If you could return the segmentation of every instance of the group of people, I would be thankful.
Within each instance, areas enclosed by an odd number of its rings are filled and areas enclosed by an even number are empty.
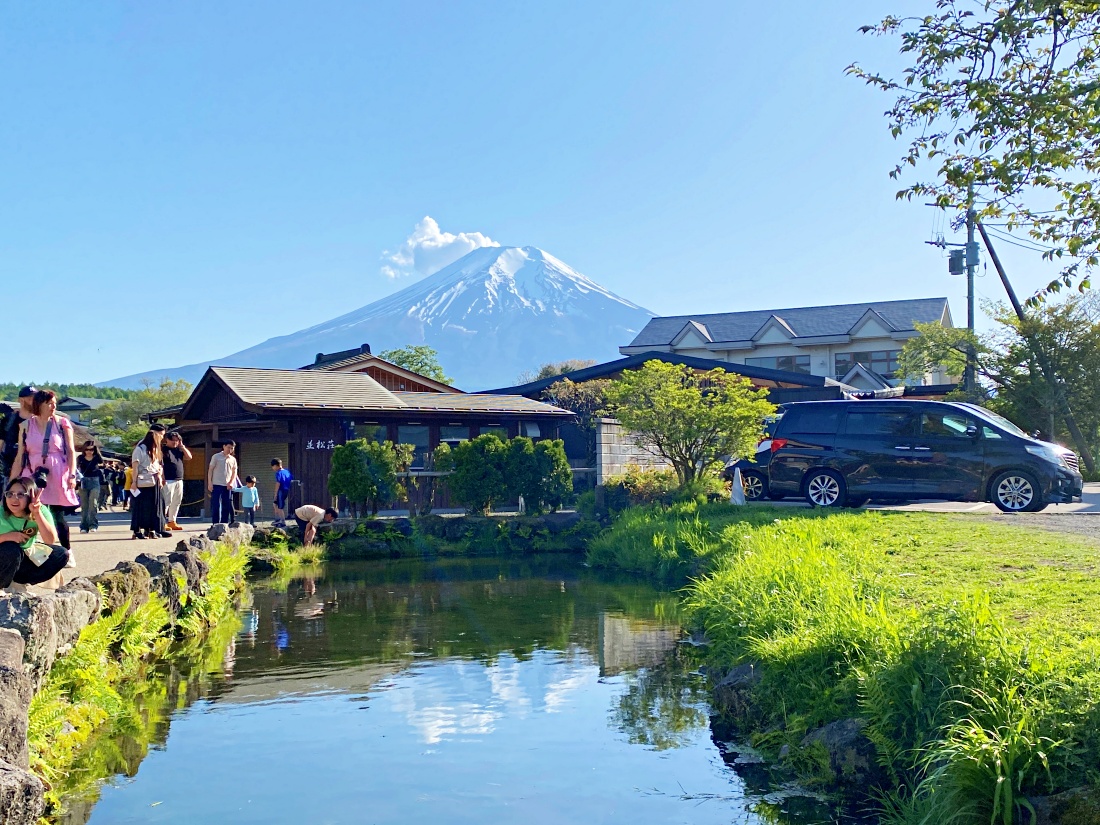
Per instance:
[[[29,386],[20,389],[18,409],[0,407],[0,478],[4,479],[0,516],[0,589],[17,584],[40,584],[58,576],[66,566],[75,566],[66,516],[80,509],[80,532],[98,531],[98,513],[112,503],[129,507],[132,539],[140,540],[171,537],[173,532],[184,529],[176,522],[183,500],[184,462],[193,458],[179,433],[154,422],[132,452],[130,466],[106,458],[95,441],[85,440],[77,452],[73,426],[67,417],[58,414],[56,393]],[[244,520],[254,525],[260,506],[260,494],[255,476],[239,478],[234,442],[227,440],[209,462],[206,478],[213,524],[235,521],[233,494],[239,494]],[[275,526],[286,527],[292,482],[292,475],[278,458],[270,460],[275,482]],[[311,544],[319,525],[336,519],[336,510],[303,504],[292,512],[305,544]]]

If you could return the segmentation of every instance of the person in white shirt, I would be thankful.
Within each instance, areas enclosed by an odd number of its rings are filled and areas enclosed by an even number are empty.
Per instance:
[[[232,523],[235,517],[232,499],[232,489],[240,486],[237,461],[233,455],[236,443],[231,440],[222,444],[221,452],[214,454],[209,463],[207,477],[207,489],[211,497],[211,508],[212,524]]]
[[[299,529],[302,540],[304,546],[312,546],[316,533],[316,528],[323,523],[330,523],[337,518],[338,514],[336,510],[332,508],[324,509],[316,505],[306,504],[294,510],[294,517]]]

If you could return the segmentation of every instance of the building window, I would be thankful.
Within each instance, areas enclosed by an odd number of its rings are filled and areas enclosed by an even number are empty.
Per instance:
[[[429,427],[420,425],[400,425],[398,429],[398,442],[402,444],[411,444],[414,448],[414,454],[412,459],[411,468],[416,469],[421,469],[426,466],[429,452]]]
[[[452,444],[463,441],[469,440],[469,426],[463,425],[442,425],[440,428],[440,442]]]
[[[354,439],[365,439],[374,441],[381,443],[388,439],[387,426],[374,423],[363,423],[357,422],[350,426],[349,440]]]
[[[887,350],[885,351],[870,351],[839,353],[835,354],[835,373],[837,380],[842,380],[847,373],[857,364],[861,364],[866,368],[886,378],[894,378],[898,370],[898,358],[901,350]]]
[[[810,355],[790,355],[786,356],[745,358],[745,365],[773,369],[802,374],[811,374],[810,367]]]

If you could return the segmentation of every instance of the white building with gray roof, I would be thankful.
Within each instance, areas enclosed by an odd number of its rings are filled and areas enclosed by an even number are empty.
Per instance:
[[[825,306],[662,317],[653,318],[630,344],[620,347],[621,354],[629,356],[654,350],[831,378],[860,389],[875,390],[898,384],[897,360],[904,341],[917,335],[915,324],[935,322],[954,327],[946,297]],[[953,377],[935,373],[925,376],[924,385],[948,383]]]

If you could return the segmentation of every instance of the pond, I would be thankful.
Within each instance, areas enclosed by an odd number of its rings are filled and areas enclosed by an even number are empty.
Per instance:
[[[151,747],[112,743],[117,752],[140,752],[94,793],[69,800],[69,823],[472,823],[502,822],[545,823],[821,823],[835,821],[825,804],[768,785],[765,771],[731,765],[755,760],[711,730],[705,683],[681,640],[676,597],[639,584],[609,581],[593,574],[569,556],[327,564],[314,575],[255,585],[236,638],[228,643],[215,675],[186,680],[189,686],[168,692],[170,707]]]

